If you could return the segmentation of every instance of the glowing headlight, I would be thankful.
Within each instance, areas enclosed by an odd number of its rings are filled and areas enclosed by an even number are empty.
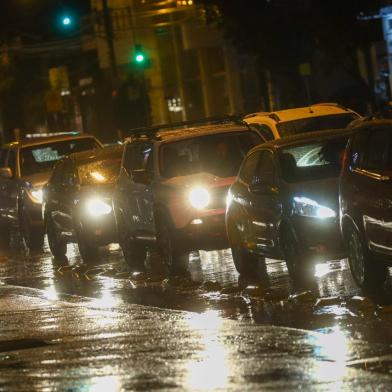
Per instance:
[[[87,210],[90,215],[96,217],[109,214],[112,210],[112,209],[111,205],[104,201],[100,199],[92,199],[87,202]]]
[[[189,193],[189,200],[192,206],[197,209],[202,209],[206,207],[207,207],[210,202],[210,194],[205,188],[199,187],[194,189]]]
[[[34,202],[43,204],[42,203],[43,199],[43,193],[42,189],[34,189],[30,191],[31,198],[32,198]]]
[[[320,218],[320,219],[336,217],[336,212],[330,208],[319,204],[314,200],[304,197],[294,197],[294,212],[298,215],[307,217]]]

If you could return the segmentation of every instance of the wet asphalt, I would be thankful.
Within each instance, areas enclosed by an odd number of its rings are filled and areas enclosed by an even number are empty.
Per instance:
[[[53,259],[46,243],[43,252],[29,254],[21,244],[15,241],[11,249],[0,253],[0,282],[10,285],[41,289],[51,298],[55,299],[62,294],[81,296],[106,305],[135,304],[202,313],[211,310],[217,311],[221,318],[244,321],[254,324],[290,327],[325,333],[338,328],[349,338],[384,344],[392,344],[392,289],[388,287],[381,289],[376,293],[362,293],[353,282],[346,260],[334,261],[316,266],[314,279],[309,282],[292,282],[283,261],[267,259],[267,274],[250,278],[239,276],[233,265],[230,250],[191,253],[186,263],[179,269],[170,273],[163,267],[159,256],[152,254],[147,259],[145,273],[132,273],[127,266],[117,245],[101,248],[99,259],[87,264],[81,260],[76,245],[68,245],[67,260],[58,261]]]

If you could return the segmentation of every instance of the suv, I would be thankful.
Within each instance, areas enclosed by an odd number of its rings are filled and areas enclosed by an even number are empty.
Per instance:
[[[113,196],[113,207],[117,225],[120,244],[127,262],[133,268],[143,268],[147,246],[156,244],[165,264],[169,268],[173,267],[187,251],[202,249],[218,249],[226,246],[226,239],[224,218],[227,190],[234,180],[243,158],[249,149],[264,141],[256,131],[250,129],[241,122],[206,124],[196,127],[165,130],[161,127],[151,128],[148,134],[140,132],[126,140],[121,172]]]
[[[122,155],[122,146],[116,145],[96,150],[90,150],[70,155],[62,159],[56,164],[51,177],[44,189],[44,197],[43,210],[49,247],[53,255],[57,258],[64,258],[67,250],[67,243],[77,243],[81,257],[86,262],[93,260],[98,257],[98,248],[117,241],[112,207],[111,194],[119,173]]]
[[[266,140],[272,140],[307,132],[344,128],[351,122],[356,119],[361,117],[358,113],[334,103],[320,103],[306,107],[289,109],[272,112],[261,112],[245,115],[244,120],[245,122],[260,132]]]
[[[388,276],[388,265],[392,267],[392,120],[372,120],[363,122],[360,126],[353,128],[354,132],[350,139],[346,149],[345,158],[340,180],[340,219],[342,233],[347,247],[351,272],[357,284],[364,289],[380,286],[385,282]]]
[[[81,135],[77,133],[59,133],[54,136],[47,134],[43,137],[39,135],[32,135],[24,140],[7,144],[0,149],[0,218],[1,244],[4,248],[9,245],[12,228],[18,228],[28,248],[32,250],[38,250],[42,248],[44,237],[44,227],[42,215],[42,188],[48,180],[54,165],[60,158],[73,152],[83,151],[93,148],[101,148],[102,144],[94,137],[90,135]]]

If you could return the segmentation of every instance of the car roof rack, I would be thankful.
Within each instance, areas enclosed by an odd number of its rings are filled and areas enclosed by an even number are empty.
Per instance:
[[[245,126],[249,128],[248,124],[245,123],[240,116],[232,115],[226,115],[228,116],[213,117],[209,117],[197,120],[193,120],[178,122],[163,124],[147,127],[141,127],[128,130],[124,132],[125,139],[130,138],[152,139],[159,140],[157,133],[163,131],[167,130],[176,131],[176,130],[180,131],[186,128],[191,127],[197,125],[209,125],[231,123]]]
[[[50,133],[52,132],[46,133],[30,133],[25,135],[24,138],[25,139],[35,139],[52,137],[61,136],[77,136],[81,135],[81,133],[76,131],[71,131],[67,132],[56,132]]]

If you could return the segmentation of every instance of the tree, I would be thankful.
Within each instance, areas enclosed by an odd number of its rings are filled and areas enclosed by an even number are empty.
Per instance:
[[[358,67],[357,54],[359,48],[366,54],[370,43],[383,39],[380,20],[361,20],[360,15],[377,14],[381,6],[389,4],[387,0],[327,0],[251,0],[247,1],[223,0],[196,0],[204,8],[207,21],[223,28],[228,38],[233,41],[239,50],[257,56],[260,68],[269,69],[278,77],[298,73],[298,65],[305,62],[320,65],[320,61],[315,61],[315,57],[324,58],[325,72],[331,67],[341,69],[357,84],[361,85],[369,100],[373,100],[372,90],[360,74]]]

